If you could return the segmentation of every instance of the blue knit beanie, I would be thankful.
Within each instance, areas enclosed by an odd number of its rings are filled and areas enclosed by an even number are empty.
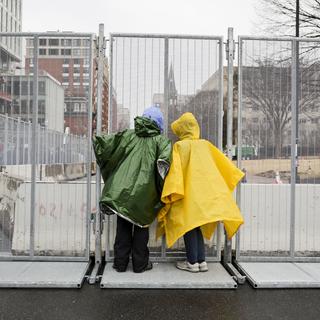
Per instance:
[[[159,108],[155,106],[148,107],[150,108],[145,109],[142,116],[148,118],[149,118],[156,122],[162,133],[164,129],[164,120],[163,115]]]

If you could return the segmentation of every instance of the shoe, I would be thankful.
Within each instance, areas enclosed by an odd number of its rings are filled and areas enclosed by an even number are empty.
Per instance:
[[[200,272],[204,272],[208,271],[208,266],[206,261],[202,261],[204,262],[199,263],[199,270]]]
[[[149,261],[147,265],[142,270],[138,271],[134,270],[134,273],[143,273],[143,272],[151,270],[153,267],[153,266],[152,262]]]
[[[113,270],[114,269],[118,272],[126,272],[127,267],[119,267],[113,264],[112,268],[113,266]]]
[[[185,261],[179,262],[181,261],[177,262],[176,267],[181,270],[187,271],[195,273],[199,272],[199,263],[195,262],[197,263],[192,264],[187,261]]]

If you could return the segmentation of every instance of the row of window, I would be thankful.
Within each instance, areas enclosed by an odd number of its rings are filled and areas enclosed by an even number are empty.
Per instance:
[[[7,92],[8,94],[12,94],[16,96],[22,96],[33,95],[33,83],[31,78],[30,81],[19,81],[15,80],[13,81],[9,78],[1,85],[0,86],[1,91],[3,92]],[[39,95],[45,95],[46,93],[46,86],[44,81],[39,81],[38,85],[38,89]]]
[[[2,106],[3,112],[6,112],[10,114],[21,115],[32,115],[33,111],[33,100],[31,99],[23,99],[19,101],[15,101],[13,105],[9,104],[10,103],[4,104]],[[45,100],[38,100],[38,114],[43,115],[45,114]]]
[[[54,38],[40,38],[39,41],[39,46],[42,47],[55,47],[59,46],[74,47],[85,47],[89,48],[90,46],[90,40],[88,39],[70,39],[64,38],[66,39]],[[27,46],[29,47],[33,47],[34,43],[33,44],[34,40],[33,38],[28,38],[27,41]]]
[[[63,64],[67,66],[71,66],[73,64],[75,66],[80,66],[82,60],[84,66],[88,67],[89,65],[89,58],[80,58],[82,59],[76,58],[64,58],[63,60]],[[32,66],[34,62],[34,60],[33,58],[29,58],[30,67],[31,66]]]
[[[39,51],[39,55],[51,55],[74,56],[88,56],[89,54],[89,49],[52,49],[40,48]],[[29,49],[29,56],[32,56],[33,52],[33,49]]]
[[[87,112],[87,107],[86,103],[80,103],[74,102],[76,103],[65,103],[64,106],[64,112],[68,113],[69,112]]]
[[[79,71],[81,71],[80,67],[73,67],[73,68],[71,71],[69,67],[63,67],[63,73],[70,73],[70,71],[73,73],[78,74],[76,73],[80,74],[81,72]],[[86,77],[90,76],[88,75],[89,69],[90,68],[87,67],[83,68],[82,73],[83,71],[84,77],[88,76]]]

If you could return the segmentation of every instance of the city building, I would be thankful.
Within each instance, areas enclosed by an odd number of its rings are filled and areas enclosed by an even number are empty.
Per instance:
[[[21,32],[21,22],[22,0],[0,0],[0,32]],[[9,69],[12,62],[17,62],[21,61],[21,39],[17,37],[0,37],[0,51],[1,55],[0,64],[0,69],[5,70]]]
[[[7,95],[4,85],[3,75],[9,73],[13,75],[15,71],[22,58],[22,39],[18,37],[6,37],[2,36],[0,39],[0,103],[6,101],[10,101],[11,97]],[[21,32],[21,22],[22,0],[0,0],[0,32]]]
[[[5,88],[3,91],[9,99],[0,99],[0,114],[6,114],[11,117],[18,118],[25,122],[31,122],[33,115],[33,76],[20,71],[20,74],[10,75],[6,75],[2,77],[2,87]],[[48,73],[41,71],[39,75],[38,93],[38,123],[42,126],[48,129],[60,132],[64,132],[64,90],[60,83]]]
[[[38,67],[40,71],[45,71],[60,82],[64,89],[64,126],[70,128],[70,133],[80,135],[87,135],[89,95],[90,85],[90,41],[88,38],[72,37],[63,37],[65,32],[61,32],[61,36],[53,37],[39,37]],[[105,59],[103,74],[102,120],[102,129],[107,131],[108,123],[108,70],[107,59]],[[93,98],[93,111],[96,111],[97,99],[97,50],[95,44],[93,46],[93,76],[92,80]],[[26,44],[26,70],[31,72],[33,65],[33,56],[34,46],[33,39],[29,38]]]

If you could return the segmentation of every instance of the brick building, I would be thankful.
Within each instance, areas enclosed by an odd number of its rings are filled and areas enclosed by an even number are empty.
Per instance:
[[[64,32],[61,32],[61,36],[57,37],[43,37],[39,38],[38,66],[40,71],[46,71],[61,83],[64,89],[64,128],[69,127],[72,134],[81,135],[86,135],[87,131],[88,117],[88,99],[90,87],[90,41],[88,38],[74,37],[64,37]],[[107,59],[105,59],[103,75],[103,86],[102,109],[103,118],[102,121],[103,130],[107,130],[108,124],[108,70]],[[93,98],[93,111],[96,111],[97,97],[97,63],[96,59],[97,53],[96,45],[93,45],[93,76],[92,80]],[[26,71],[30,70],[33,66],[33,54],[34,46],[33,39],[29,38],[26,44]]]

